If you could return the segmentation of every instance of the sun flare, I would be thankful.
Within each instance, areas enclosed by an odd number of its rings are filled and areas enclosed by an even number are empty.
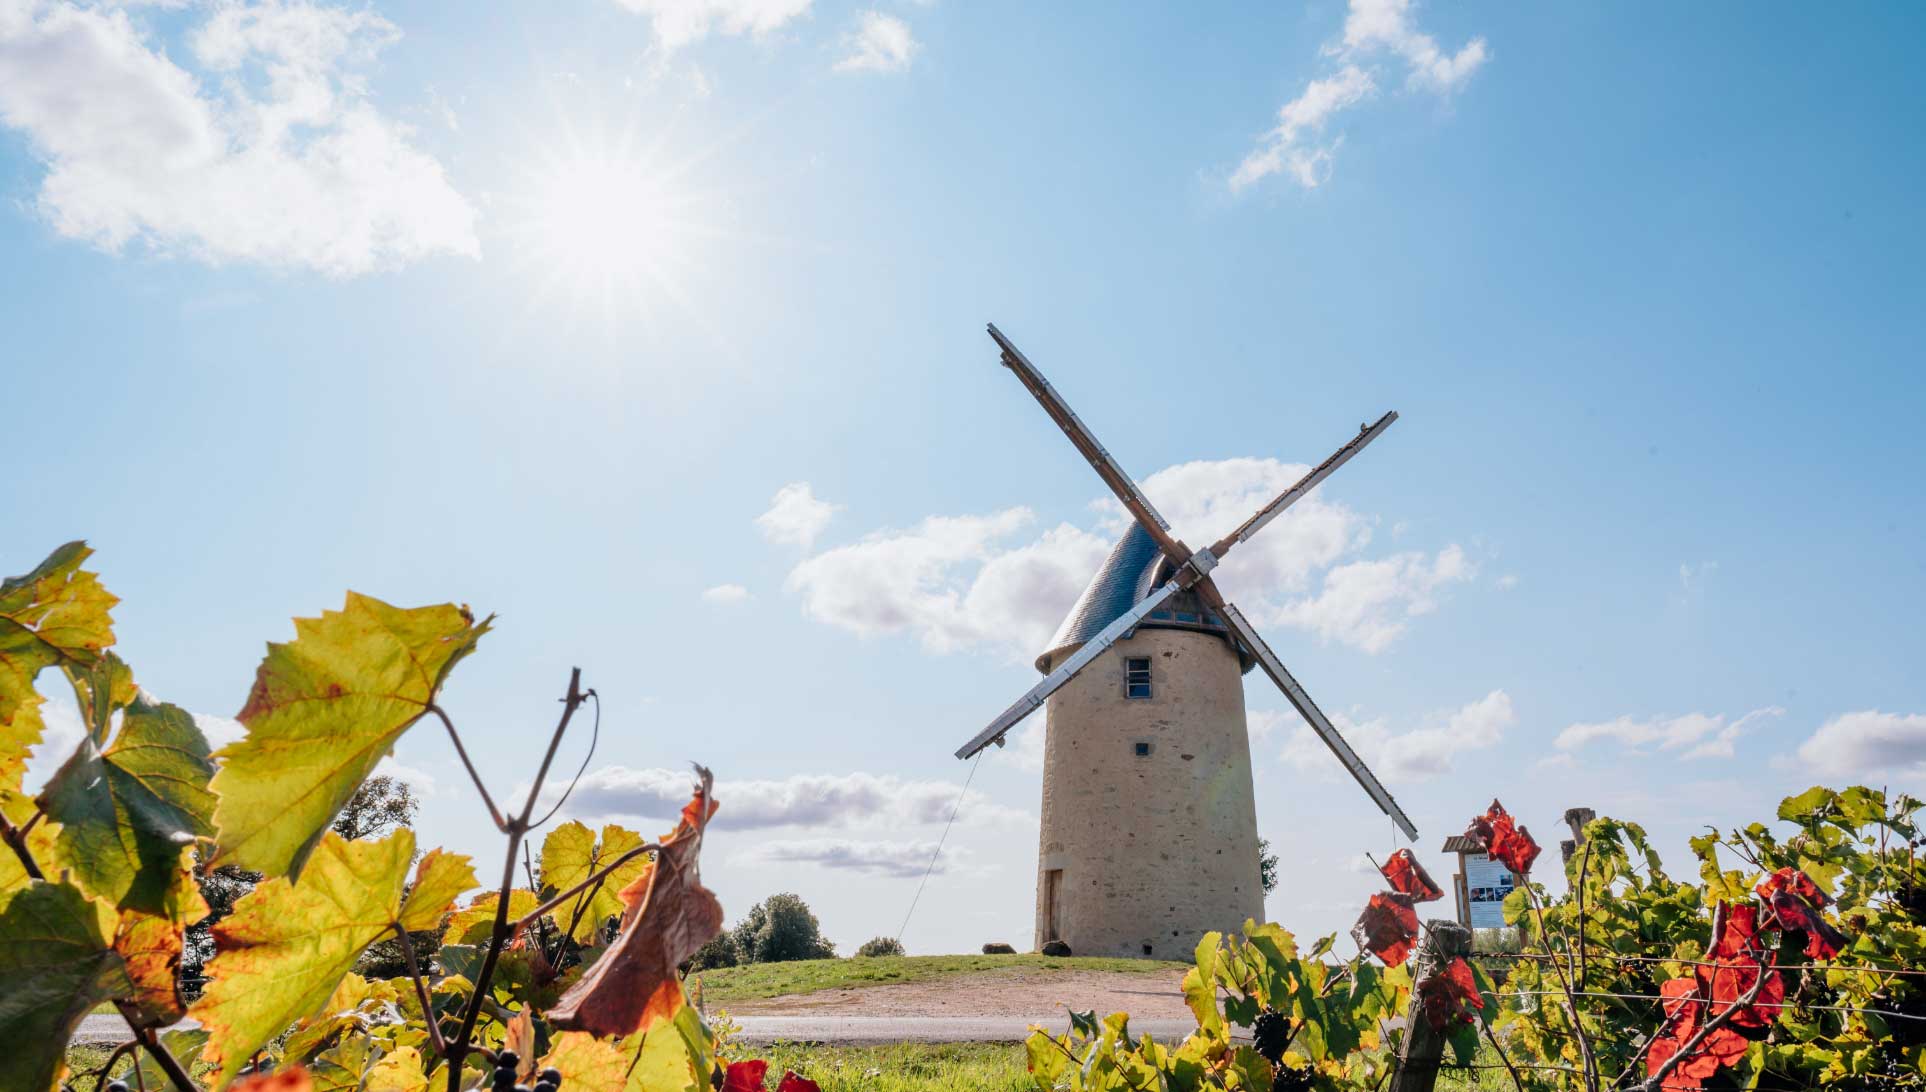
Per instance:
[[[666,303],[687,306],[686,290],[704,253],[702,243],[716,236],[712,207],[689,177],[691,163],[666,160],[661,147],[644,148],[625,138],[600,134],[575,140],[532,163],[516,188],[509,223],[520,261],[542,285],[542,296],[558,297],[572,312],[599,308],[605,321],[653,313]]]

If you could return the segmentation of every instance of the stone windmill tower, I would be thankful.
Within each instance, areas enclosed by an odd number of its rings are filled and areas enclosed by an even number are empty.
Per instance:
[[[1380,807],[1415,841],[1415,826],[1234,605],[1225,600],[1208,574],[1231,548],[1249,538],[1390,426],[1397,414],[1387,413],[1219,542],[1194,551],[1175,538],[1148,499],[1017,348],[992,325],[1004,364],[1018,376],[1134,518],[1035,665],[1046,677],[955,754],[971,759],[1039,706],[1048,706],[1036,907],[1036,944],[1062,940],[1077,954],[1187,958],[1204,932],[1239,928],[1246,918],[1263,919],[1254,798],[1242,675],[1260,666]]]

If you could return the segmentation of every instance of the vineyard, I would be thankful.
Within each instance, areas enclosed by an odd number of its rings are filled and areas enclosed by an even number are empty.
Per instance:
[[[475,772],[442,688],[491,627],[456,605],[404,609],[351,593],[341,610],[296,621],[293,641],[270,645],[239,716],[246,736],[215,753],[187,711],[148,695],[115,652],[109,595],[74,542],[0,588],[0,1006],[0,1088],[33,1092],[116,1080],[140,1090],[605,1092],[811,1092],[809,1074],[775,1070],[701,1017],[679,968],[722,928],[723,911],[698,874],[705,829],[718,808],[709,771],[698,767],[679,823],[660,838],[536,814],[564,738],[599,721],[599,697],[573,673],[523,801],[498,800]],[[1420,925],[1417,909],[1442,893],[1409,850],[1393,855],[1351,935],[1357,953],[1339,960],[1335,935],[1304,945],[1279,925],[1248,923],[1240,936],[1205,936],[1183,988],[1198,1027],[1176,1044],[1131,1036],[1127,1014],[1074,1013],[1069,1033],[1034,1032],[1027,1046],[1031,1076],[1044,1090],[1428,1090],[1450,1071],[1493,1073],[1514,1089],[1926,1089],[1926,861],[1919,857],[1918,799],[1860,788],[1810,790],[1779,805],[1783,836],[1762,823],[1696,838],[1697,877],[1670,878],[1638,825],[1600,817],[1585,827],[1554,898],[1533,836],[1495,801],[1466,832],[1521,878],[1504,911],[1523,939],[1516,952],[1478,956],[1455,923]],[[476,808],[501,832],[505,852],[486,887],[469,857],[419,848],[406,828],[379,839],[343,839],[329,824],[403,733],[439,729],[473,778]],[[265,877],[215,925],[205,987],[190,1002],[180,974],[186,929],[209,915],[196,876],[229,866]],[[43,686],[71,687],[87,733],[38,795],[23,790],[28,752],[42,741]],[[68,1073],[66,1048],[83,1016],[105,1003],[126,1023],[126,1039],[88,1073]],[[369,945],[398,942],[408,973],[371,980],[352,971]]]

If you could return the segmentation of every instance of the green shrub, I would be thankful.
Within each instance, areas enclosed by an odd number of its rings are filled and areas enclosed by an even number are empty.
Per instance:
[[[768,963],[835,957],[834,946],[821,935],[819,922],[803,900],[793,893],[778,893],[753,906],[733,931],[741,963]]]
[[[905,951],[899,940],[893,937],[879,936],[868,940],[858,948],[856,955],[866,957],[904,956]]]

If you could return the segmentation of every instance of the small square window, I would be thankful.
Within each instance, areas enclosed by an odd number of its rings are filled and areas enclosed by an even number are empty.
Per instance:
[[[1134,752],[1137,757],[1148,757],[1151,753],[1152,747],[1149,742],[1138,742],[1134,744]]]
[[[1125,658],[1126,676],[1126,697],[1134,699],[1147,699],[1152,696],[1151,685],[1151,659],[1145,658]]]

